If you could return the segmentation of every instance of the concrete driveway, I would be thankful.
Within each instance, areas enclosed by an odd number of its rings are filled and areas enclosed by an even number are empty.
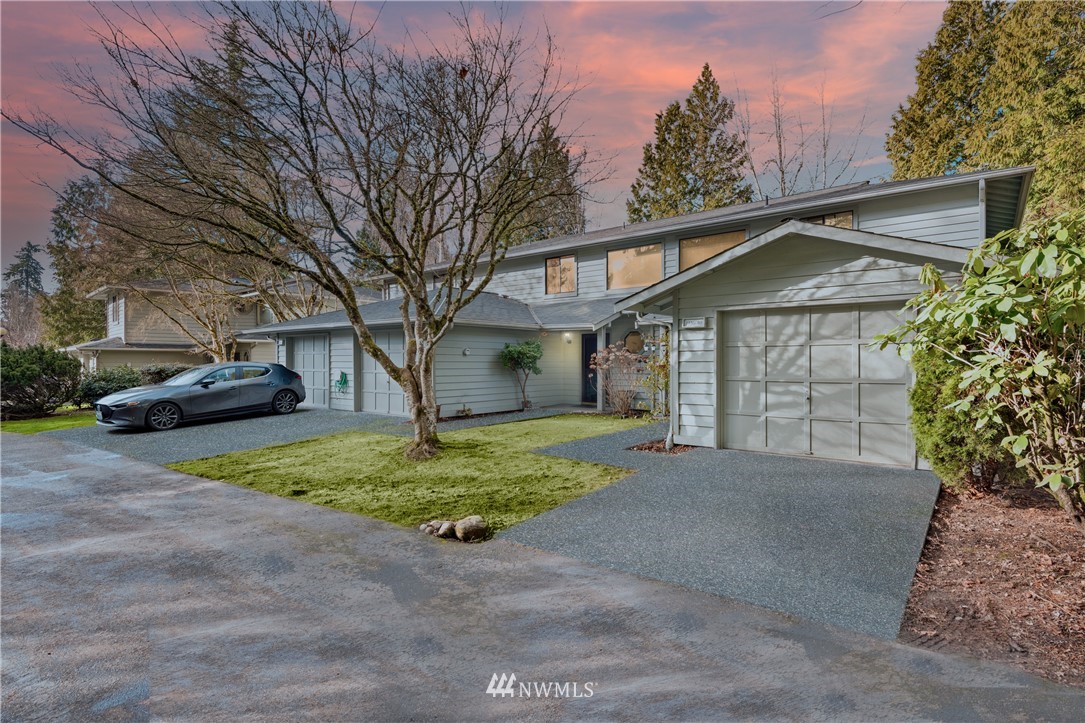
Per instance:
[[[358,430],[391,433],[406,433],[410,431],[402,418],[360,413],[352,413],[302,407],[290,415],[260,414],[199,421],[185,424],[167,432],[154,432],[143,429],[114,429],[100,426],[82,427],[45,433],[51,437],[121,454],[131,458],[161,464],[167,464],[291,442],[345,431]]]
[[[296,720],[823,719],[1066,720],[1080,716],[1085,694],[997,666],[905,647],[502,541],[471,546],[443,542],[392,525],[189,476],[52,438],[4,434],[3,443],[2,576],[3,711],[5,720]],[[494,674],[515,674],[510,696],[486,694]],[[531,691],[549,690],[549,698],[524,697],[521,682]]]
[[[674,456],[626,450],[636,442],[663,436],[664,429],[658,426],[564,444],[544,451],[551,454],[639,469],[639,473],[505,531],[503,538],[608,567],[713,593],[888,639],[896,638],[938,490],[938,480],[931,473],[783,456],[701,449]]]

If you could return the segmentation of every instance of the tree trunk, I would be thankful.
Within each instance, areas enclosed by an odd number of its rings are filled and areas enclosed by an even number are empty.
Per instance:
[[[434,346],[419,342],[419,352],[418,377],[413,377],[404,367],[401,384],[406,395],[415,434],[405,451],[406,458],[417,461],[428,459],[437,455],[441,445],[437,432],[437,413],[436,398],[432,374]]]
[[[1072,523],[1081,533],[1085,535],[1085,501],[1079,488],[1068,490],[1065,486],[1057,490],[1048,489],[1067,515]]]

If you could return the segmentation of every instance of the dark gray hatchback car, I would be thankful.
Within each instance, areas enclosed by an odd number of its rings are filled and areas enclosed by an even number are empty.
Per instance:
[[[301,375],[278,363],[228,362],[196,367],[173,377],[160,384],[130,388],[99,399],[94,405],[99,425],[109,427],[147,427],[153,430],[169,430],[184,421],[261,411],[271,411],[277,414],[290,414],[306,396]]]

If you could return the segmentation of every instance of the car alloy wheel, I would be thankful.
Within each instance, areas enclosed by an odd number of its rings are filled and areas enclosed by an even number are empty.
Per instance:
[[[276,414],[290,414],[297,408],[297,397],[291,391],[280,391],[275,396],[272,403],[273,409]]]
[[[163,431],[172,429],[179,424],[181,417],[180,409],[175,405],[168,403],[161,403],[153,406],[147,413],[147,423],[150,428],[157,431]]]

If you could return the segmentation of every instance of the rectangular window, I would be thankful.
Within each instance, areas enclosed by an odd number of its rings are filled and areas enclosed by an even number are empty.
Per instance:
[[[745,241],[745,231],[740,230],[700,237],[681,239],[679,243],[679,270],[683,271]]]
[[[662,245],[657,243],[638,247],[607,251],[607,289],[620,289],[647,286],[662,280]]]
[[[819,224],[841,228],[849,229],[853,228],[853,211],[845,211],[841,212],[821,215],[800,219],[804,222]]]
[[[576,261],[574,255],[565,256],[546,259],[545,266],[546,271],[545,290],[546,294],[554,294],[575,293],[577,289],[576,284]]]
[[[118,297],[114,295],[111,300],[110,307],[111,305],[112,321],[115,322],[119,322],[119,308]]]

